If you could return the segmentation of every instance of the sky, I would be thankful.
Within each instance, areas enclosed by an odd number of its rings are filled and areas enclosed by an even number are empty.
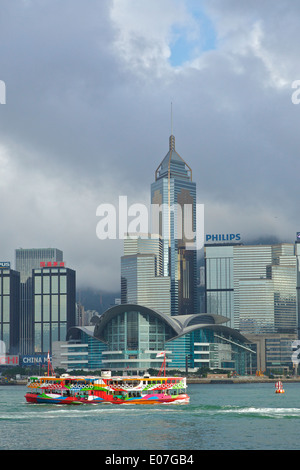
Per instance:
[[[300,135],[300,104],[293,102],[293,83],[300,79],[299,45],[300,41],[300,3],[291,0],[242,2],[238,0],[95,0],[0,0],[0,83],[6,87],[0,89],[0,211],[1,229],[0,260],[15,263],[15,248],[53,247],[62,249],[67,266],[76,270],[77,286],[115,292],[120,289],[120,258],[123,252],[123,241],[119,239],[100,240],[97,235],[97,208],[105,204],[115,205],[118,214],[119,196],[126,196],[129,205],[138,203],[150,207],[150,188],[156,169],[168,151],[171,128],[176,140],[176,149],[192,169],[197,188],[197,202],[204,205],[204,233],[240,233],[243,242],[269,236],[291,243],[300,229],[298,194]]]

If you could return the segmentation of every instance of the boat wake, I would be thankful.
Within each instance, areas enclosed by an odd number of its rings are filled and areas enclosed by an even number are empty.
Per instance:
[[[199,406],[193,407],[193,410],[189,410],[196,414],[210,415],[216,417],[226,416],[228,418],[245,417],[260,418],[281,419],[300,418],[300,408],[269,407],[258,407],[252,406],[246,407],[240,406],[232,406],[229,405],[225,406]]]

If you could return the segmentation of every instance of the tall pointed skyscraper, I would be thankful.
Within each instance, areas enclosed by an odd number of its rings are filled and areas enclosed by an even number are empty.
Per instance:
[[[193,314],[197,312],[196,269],[197,263],[195,235],[196,231],[196,185],[192,180],[192,170],[175,149],[175,138],[172,134],[169,139],[169,150],[155,172],[155,181],[151,186],[152,220],[156,226],[152,228],[152,232],[157,233],[162,237],[163,249],[163,275],[171,277],[171,315]],[[193,241],[194,248],[190,248]]]

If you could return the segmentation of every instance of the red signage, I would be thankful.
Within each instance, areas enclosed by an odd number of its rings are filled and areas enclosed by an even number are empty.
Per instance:
[[[65,262],[59,262],[53,261],[55,262],[40,262],[40,267],[63,267],[65,266]]]
[[[15,366],[19,365],[19,356],[5,355],[0,354],[0,365],[10,365]]]

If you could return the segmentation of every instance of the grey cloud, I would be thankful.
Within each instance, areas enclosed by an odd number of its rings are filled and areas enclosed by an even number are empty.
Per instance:
[[[13,248],[50,245],[63,249],[69,265],[77,269],[79,282],[114,290],[119,288],[119,257],[122,251],[122,242],[102,242],[96,238],[96,207],[103,202],[117,202],[119,195],[127,195],[132,202],[149,203],[150,186],[156,168],[167,152],[170,129],[170,103],[173,102],[176,148],[193,169],[199,202],[204,203],[206,216],[205,228],[209,233],[232,229],[253,237],[276,232],[277,237],[293,239],[297,226],[298,209],[297,198],[299,165],[298,160],[300,107],[291,103],[291,82],[300,78],[297,54],[300,25],[299,7],[290,1],[273,6],[274,2],[208,1],[205,5],[219,36],[217,49],[203,54],[182,69],[172,69],[163,55],[165,43],[155,48],[146,34],[135,47],[136,54],[150,53],[153,46],[152,68],[137,56],[125,57],[117,46],[118,32],[110,17],[110,1],[63,1],[34,1],[28,2],[0,2],[2,12],[0,22],[0,78],[7,83],[7,104],[0,107],[0,145],[8,155],[5,161],[0,160],[0,171],[7,179],[0,182],[1,201],[9,200],[11,204],[1,203],[0,216],[5,223],[2,233],[1,258],[13,257]],[[261,35],[256,37],[255,24],[260,24]]]

